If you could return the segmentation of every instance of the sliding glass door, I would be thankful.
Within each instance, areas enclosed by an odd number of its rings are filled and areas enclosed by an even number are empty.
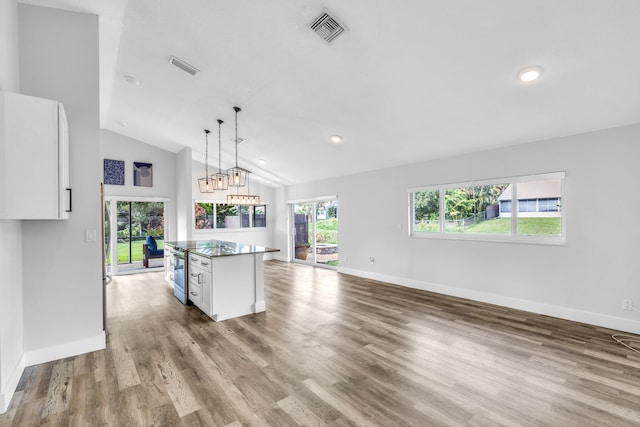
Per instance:
[[[152,236],[156,242],[157,249],[163,249],[164,245],[165,203],[161,201],[143,201],[106,199],[105,204],[105,223],[105,234],[104,239],[108,246],[106,253],[107,273],[113,273],[146,268],[143,264],[143,247],[148,236]],[[164,257],[149,257],[148,267],[163,267]]]
[[[337,199],[329,199],[291,204],[291,212],[293,225],[292,240],[294,251],[294,261],[310,264],[334,267],[338,266],[338,204]]]

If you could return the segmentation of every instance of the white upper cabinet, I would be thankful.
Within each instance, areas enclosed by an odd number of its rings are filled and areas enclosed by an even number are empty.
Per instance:
[[[0,92],[0,219],[68,219],[72,208],[72,193],[69,181],[69,138],[67,121],[63,105],[56,101],[8,92]]]

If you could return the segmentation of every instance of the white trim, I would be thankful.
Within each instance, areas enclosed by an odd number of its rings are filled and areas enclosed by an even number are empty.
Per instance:
[[[633,333],[640,334],[640,321],[586,311],[555,305],[490,293],[454,287],[446,285],[427,282],[395,276],[375,273],[349,268],[338,267],[338,272],[421,290],[492,304],[559,318]]]
[[[289,200],[285,202],[288,204],[296,204],[313,202],[322,201],[333,200],[337,200],[338,199],[338,195],[331,195],[329,196],[324,196],[312,198],[299,199],[295,200]]]
[[[25,368],[25,354],[23,353],[18,362],[10,374],[6,384],[4,384],[0,390],[0,415],[6,413],[10,404],[14,394]]]
[[[123,196],[105,195],[105,201],[121,201],[144,202],[170,202],[171,199],[166,197],[144,197],[136,196],[138,197],[130,196]]]
[[[510,177],[502,177],[487,179],[471,181],[444,183],[423,186],[411,187],[408,188],[408,193],[428,191],[433,191],[443,189],[476,186],[518,183],[525,182],[549,180],[561,180],[565,178],[565,174],[564,170],[559,172],[553,172],[527,175]]]
[[[104,331],[100,331],[100,333],[85,339],[59,344],[52,346],[25,352],[25,357],[26,365],[29,366],[78,355],[94,351],[101,350],[106,348],[106,336]]]
[[[123,270],[115,272],[109,272],[110,277],[111,276],[122,276],[135,274],[139,274],[155,272],[164,271],[165,267],[161,267],[153,267],[137,269],[125,270]]]
[[[254,303],[253,312],[256,313],[264,312],[266,309],[266,305],[265,300],[261,300]]]
[[[413,231],[413,233],[410,232],[409,237],[413,238],[424,239],[459,240],[491,242],[525,244],[563,246],[568,245],[564,236],[534,236],[490,233],[458,233],[450,232],[446,233],[438,232],[419,232]]]
[[[269,231],[268,227],[246,227],[242,228],[224,228],[202,229],[193,229],[194,234],[203,234],[218,233],[218,232],[222,233],[245,232],[254,232],[265,231],[265,232]]]

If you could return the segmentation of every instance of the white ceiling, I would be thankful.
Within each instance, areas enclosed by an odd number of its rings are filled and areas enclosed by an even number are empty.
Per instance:
[[[239,136],[247,141],[239,146],[240,163],[270,185],[298,183],[498,147],[640,122],[640,2],[636,0],[517,0],[461,1],[284,0],[22,0],[29,3],[100,14],[101,111],[102,127],[174,152],[190,145],[196,159],[204,159],[204,127],[212,130],[210,163],[217,166],[216,119],[223,118],[223,168],[233,163],[233,106],[240,106]],[[345,24],[348,30],[329,46],[306,26],[325,7]],[[532,64],[544,67],[543,77],[531,85],[515,79],[519,70]],[[195,78],[167,63],[172,54],[202,70]],[[338,146],[328,141],[331,134],[343,135],[344,142]],[[127,83],[126,74],[139,79],[140,87]],[[258,159],[268,160],[267,166],[260,165]]]

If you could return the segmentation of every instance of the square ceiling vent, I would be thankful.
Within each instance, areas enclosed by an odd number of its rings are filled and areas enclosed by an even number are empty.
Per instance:
[[[330,44],[341,34],[345,31],[346,27],[330,12],[326,9],[321,12],[321,14],[311,21],[307,26],[310,28],[324,40]]]

